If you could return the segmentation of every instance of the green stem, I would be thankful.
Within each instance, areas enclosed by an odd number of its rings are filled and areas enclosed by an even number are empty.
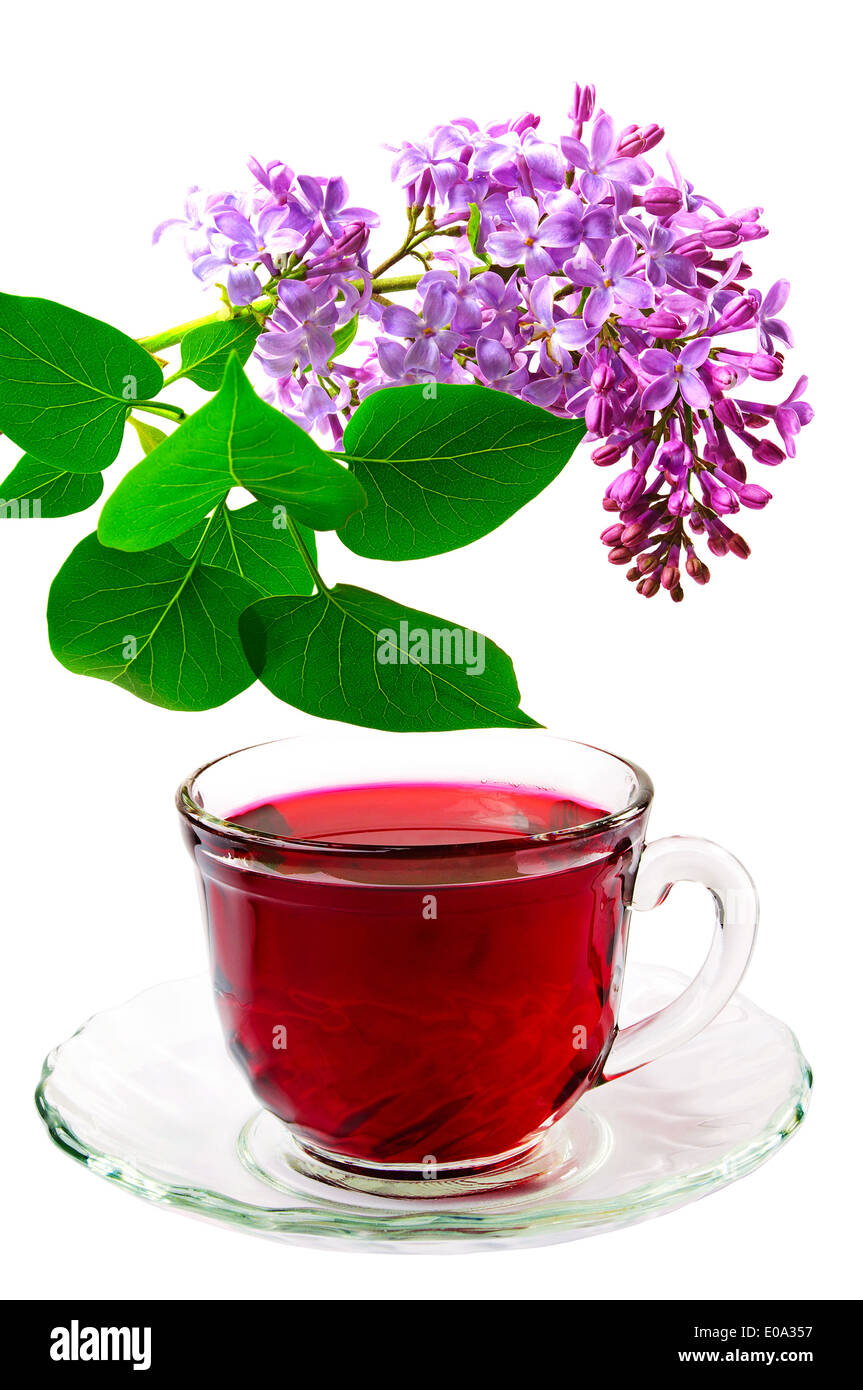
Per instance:
[[[419,274],[393,277],[372,281],[372,292],[376,294],[384,294],[416,288],[425,271]],[[470,273],[471,279],[487,271],[489,267],[485,264],[471,268]]]
[[[134,410],[144,411],[168,418],[176,422],[182,421],[187,418],[186,413],[181,407],[172,405],[168,403],[151,403],[135,402]]]
[[[435,223],[431,223],[418,232],[410,232],[400,248],[377,267],[372,273],[373,281],[384,273],[388,269],[413,252],[415,248],[423,242],[436,235],[447,236],[461,235],[462,227],[457,225],[439,229]]]
[[[322,578],[296,524],[290,516],[286,515],[288,527],[309,573],[320,592],[328,594],[329,590]]]
[[[272,308],[274,299],[269,295],[264,295],[248,306],[231,313],[226,306],[213,313],[181,324],[157,334],[137,339],[138,343],[150,353],[155,353],[178,344],[187,333],[196,328],[235,318],[245,318]]]

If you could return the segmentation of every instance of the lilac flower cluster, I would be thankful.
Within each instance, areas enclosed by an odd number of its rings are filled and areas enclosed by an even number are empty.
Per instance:
[[[646,157],[665,137],[657,124],[616,128],[610,116],[596,107],[593,87],[575,87],[571,131],[555,142],[541,138],[536,115],[484,128],[460,118],[394,150],[392,177],[406,192],[408,227],[402,247],[371,271],[366,252],[375,214],[349,204],[344,180],[297,177],[284,164],[251,165],[256,187],[248,194],[192,195],[180,224],[195,274],[206,283],[220,283],[229,302],[261,317],[257,357],[272,382],[271,398],[294,419],[339,445],[347,421],[363,396],[384,386],[416,382],[481,383],[561,415],[584,418],[597,465],[619,469],[606,490],[603,507],[616,518],[601,534],[611,563],[623,566],[641,594],[683,598],[682,575],[704,585],[711,574],[695,547],[701,540],[713,556],[750,554],[734,523],[741,508],[762,509],[772,494],[746,472],[752,463],[773,467],[795,453],[797,433],[812,417],[803,376],[778,405],[734,395],[750,378],[759,388],[782,377],[792,333],[780,316],[789,293],[788,281],[779,280],[763,293],[752,286],[746,246],[767,235],[758,206],[727,212],[692,188],[669,155],[667,173],[656,173]],[[410,308],[392,297],[413,291]],[[390,274],[403,261],[413,273]]]

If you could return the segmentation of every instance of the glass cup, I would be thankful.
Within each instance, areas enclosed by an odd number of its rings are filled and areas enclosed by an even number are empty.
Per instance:
[[[289,738],[232,753],[200,768],[179,788],[177,803],[200,880],[218,1012],[229,1048],[262,1104],[284,1123],[315,1173],[334,1183],[380,1192],[414,1191],[416,1182],[506,1187],[532,1171],[529,1160],[551,1128],[589,1089],[632,1071],[686,1043],[720,1012],[745,972],[757,925],[757,896],[746,870],[730,853],[702,839],[675,837],[644,845],[653,784],[639,767],[615,755],[539,731],[492,730],[437,734],[358,734]],[[701,882],[716,900],[716,927],[707,958],[690,985],[666,1008],[625,1028],[617,1026],[631,911],[651,910],[680,880]],[[385,832],[338,822],[357,797],[386,810]],[[315,806],[319,824],[292,827],[290,805]],[[422,825],[439,824],[429,843],[410,843],[420,803]]]

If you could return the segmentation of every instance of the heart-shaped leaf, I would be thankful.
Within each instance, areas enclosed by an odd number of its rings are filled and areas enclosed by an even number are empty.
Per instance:
[[[211,512],[235,485],[247,488],[257,496],[282,504],[294,519],[316,529],[335,529],[366,500],[356,478],[316,445],[307,433],[256,395],[237,357],[232,355],[220,391],[124,477],[101,511],[98,534],[104,545],[130,551],[148,550],[180,535]]]
[[[241,612],[256,596],[256,590],[236,575],[183,558],[171,547],[138,556],[102,547],[94,533],[83,540],[70,555],[52,583],[48,603],[49,638],[54,655],[68,670],[113,682],[150,702],[174,710],[200,711],[218,706],[248,687],[254,679],[239,638],[238,622]]]
[[[255,502],[243,508],[232,510],[224,506],[218,510],[201,547],[199,557],[203,564],[225,569],[242,577],[264,595],[309,594],[313,587],[311,576],[290,530],[285,524],[282,507]],[[197,551],[208,523],[203,522],[172,542],[179,552],[190,559]],[[314,532],[300,528],[303,540],[313,560],[317,557]]]
[[[475,385],[433,385],[386,388],[367,397],[349,422],[344,437],[344,453],[368,497],[366,508],[352,516],[339,534],[349,549],[364,557],[406,561],[438,554],[467,545],[496,528],[546,487],[565,466],[586,429],[582,420],[563,419],[510,395]]]
[[[281,699],[313,715],[394,731],[420,731],[498,726],[535,727],[535,722],[519,708],[519,692],[510,658],[483,635],[353,586],[340,585],[307,598],[263,598],[251,606],[241,619],[241,636],[250,662],[263,684]]]
[[[0,294],[0,428],[17,444],[40,459],[65,470],[86,473],[99,472],[117,458],[127,412],[136,400],[149,400],[163,388],[162,372],[151,355],[119,330],[65,306],[47,300]]]
[[[261,327],[254,318],[244,317],[202,325],[189,331],[181,340],[181,369],[174,375],[187,377],[204,390],[214,392],[220,388],[231,354],[235,353],[242,364],[251,354]]]
[[[103,490],[102,474],[80,474],[60,470],[25,454],[0,486],[0,518],[15,518],[32,517],[53,518],[62,517],[86,510],[97,501]]]

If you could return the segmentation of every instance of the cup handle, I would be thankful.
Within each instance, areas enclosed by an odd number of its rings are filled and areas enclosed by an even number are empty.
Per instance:
[[[630,906],[637,912],[648,911],[662,904],[675,882],[701,882],[713,895],[716,906],[716,924],[709,952],[698,974],[683,992],[666,1007],[618,1031],[601,1080],[610,1081],[631,1072],[685,1044],[713,1020],[733,995],[746,969],[754,943],[758,920],[758,900],[755,885],[743,865],[729,852],[709,841],[691,837],[670,837],[648,844],[641,855]]]

